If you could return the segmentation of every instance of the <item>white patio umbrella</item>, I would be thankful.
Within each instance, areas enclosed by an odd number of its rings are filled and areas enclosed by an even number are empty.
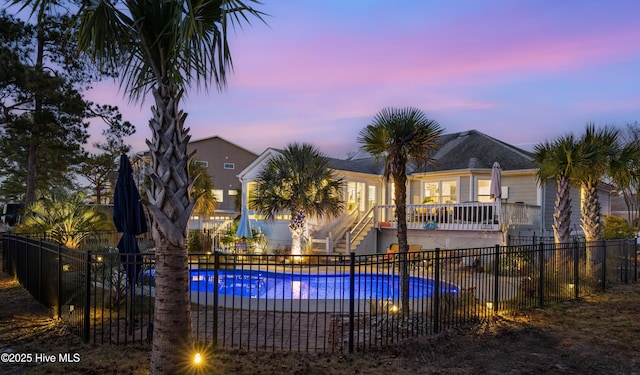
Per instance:
[[[501,168],[499,162],[494,162],[492,169],[490,189],[490,198],[498,201],[501,197],[501,189],[502,191],[501,182]]]

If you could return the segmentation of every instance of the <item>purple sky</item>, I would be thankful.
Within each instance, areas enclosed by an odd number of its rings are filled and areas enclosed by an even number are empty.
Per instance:
[[[623,126],[640,118],[640,1],[538,0],[534,1],[488,0],[429,1],[419,0],[392,2],[385,0],[279,0],[266,2],[259,8],[269,14],[266,25],[255,22],[232,38],[231,49],[235,69],[224,92],[191,92],[182,105],[188,115],[187,124],[194,140],[217,135],[258,154],[268,147],[282,147],[292,141],[312,143],[329,156],[342,157],[358,148],[356,136],[382,107],[416,106],[440,123],[447,133],[476,129],[506,142],[528,149],[538,142],[572,132],[581,134],[587,122]],[[113,83],[105,82],[97,86],[89,97],[96,102],[118,104],[126,118],[137,126],[137,133],[127,141],[138,151],[147,150],[144,139],[149,138],[150,98],[141,104],[128,105]]]

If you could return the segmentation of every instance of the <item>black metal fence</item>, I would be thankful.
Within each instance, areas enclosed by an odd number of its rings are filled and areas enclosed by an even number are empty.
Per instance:
[[[190,257],[191,312],[194,337],[200,342],[246,350],[280,350],[314,352],[359,351],[478,322],[495,313],[535,307],[577,298],[617,283],[637,281],[638,275],[636,240],[617,240],[594,243],[575,242],[559,246],[544,244],[467,249],[426,251],[406,254],[307,256],[232,254],[195,254]],[[155,270],[153,253],[143,253],[138,260],[141,270],[135,282],[128,282],[122,258],[112,246],[106,246],[101,250],[87,251],[71,250],[44,241],[11,235],[4,235],[3,269],[17,278],[39,301],[48,306],[88,343],[125,344],[148,341],[152,339]],[[403,292],[403,274],[408,276],[408,295]]]

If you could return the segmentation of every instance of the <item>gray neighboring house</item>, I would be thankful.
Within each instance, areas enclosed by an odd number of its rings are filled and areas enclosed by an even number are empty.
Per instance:
[[[240,213],[239,209],[241,198],[241,185],[237,174],[254,161],[257,155],[218,136],[192,141],[187,146],[188,154],[196,150],[195,160],[206,167],[207,173],[211,176],[213,188],[212,192],[218,203],[214,215],[209,217],[203,217],[193,214],[189,223],[189,229],[225,231],[231,223]],[[131,159],[135,179],[140,191],[144,191],[144,184],[147,177],[147,165],[151,165],[151,159],[148,152],[134,154]]]
[[[241,185],[237,175],[257,158],[256,154],[217,136],[207,138],[189,142],[186,150],[190,153],[196,150],[195,160],[206,167],[207,171],[212,180],[213,188],[212,193],[218,203],[213,217],[200,217],[196,215],[192,216],[190,224],[190,229],[207,229],[216,228],[221,224],[237,217],[240,213],[239,209],[241,197]]]

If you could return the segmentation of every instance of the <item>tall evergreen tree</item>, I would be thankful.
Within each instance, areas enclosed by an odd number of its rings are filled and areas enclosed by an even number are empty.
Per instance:
[[[57,15],[52,10],[52,4],[46,1],[35,1],[32,10],[32,25],[3,12],[0,16],[0,77],[3,84],[0,88],[0,165],[4,178],[0,191],[5,198],[19,200],[28,204],[34,202],[36,190],[54,186],[72,186],[74,167],[82,161],[85,154],[83,147],[88,139],[89,118],[96,117],[119,122],[117,108],[113,107],[108,111],[84,99],[83,92],[99,74],[77,54],[77,43],[67,36],[73,28],[71,16]],[[30,6],[29,1],[19,4],[24,8]]]
[[[124,138],[135,133],[135,127],[129,121],[122,121],[122,116],[118,111],[119,108],[107,105],[102,106],[96,106],[95,115],[105,121],[109,126],[101,133],[104,137],[104,143],[97,142],[92,145],[102,153],[89,153],[84,159],[78,168],[76,172],[90,183],[89,189],[93,191],[95,199],[95,203],[100,204],[111,203],[113,195],[113,189],[114,173],[118,167],[119,155],[128,153],[132,147],[124,142]]]

